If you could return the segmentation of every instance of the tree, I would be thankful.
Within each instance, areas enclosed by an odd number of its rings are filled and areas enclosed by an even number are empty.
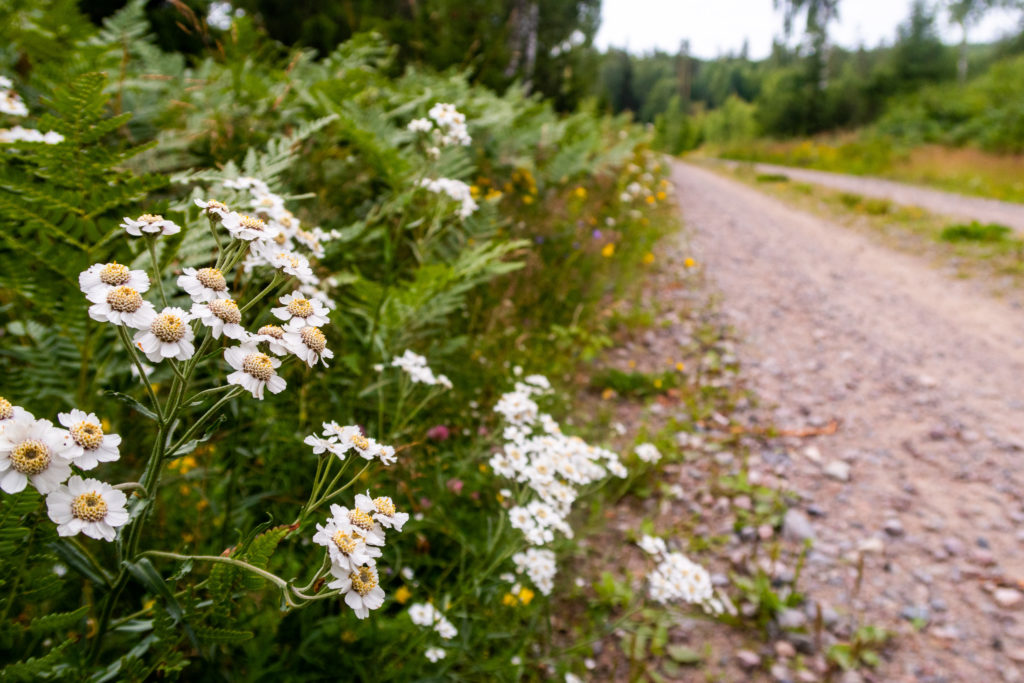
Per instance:
[[[1019,0],[947,0],[947,11],[951,22],[956,24],[960,27],[961,33],[957,70],[960,83],[966,82],[968,71],[967,51],[968,45],[968,32],[973,26],[977,25],[988,11],[999,7],[1010,8],[1021,8],[1023,3]]]

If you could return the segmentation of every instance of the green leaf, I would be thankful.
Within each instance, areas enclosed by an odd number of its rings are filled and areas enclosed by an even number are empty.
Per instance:
[[[89,610],[89,605],[84,605],[73,611],[69,612],[49,614],[34,618],[29,625],[29,630],[35,634],[39,634],[62,630],[70,628],[77,622],[84,618]]]
[[[98,571],[93,562],[77,547],[73,543],[65,541],[57,541],[46,546],[54,552],[71,568],[105,589],[109,589],[111,585],[111,578],[106,572],[100,573],[102,569]]]
[[[669,657],[674,661],[681,664],[692,665],[700,663],[703,658],[701,654],[692,648],[682,645],[675,644],[667,646],[666,650]]]
[[[134,562],[124,562],[124,566],[135,579],[152,593],[161,598],[168,613],[176,623],[181,623],[193,645],[198,646],[195,634],[191,626],[186,622],[183,609],[163,578],[147,558],[142,558]]]
[[[67,640],[52,649],[41,657],[28,659],[10,664],[0,670],[0,680],[7,681],[20,681],[33,682],[48,676],[56,665],[61,662],[63,650],[69,646],[73,641]]]
[[[105,393],[118,399],[128,404],[138,412],[153,421],[159,422],[159,418],[155,413],[133,397],[123,393],[111,390],[107,390]]]
[[[235,630],[202,626],[195,626],[195,632],[199,640],[206,642],[223,643],[236,643],[251,639],[254,635],[252,631]]]

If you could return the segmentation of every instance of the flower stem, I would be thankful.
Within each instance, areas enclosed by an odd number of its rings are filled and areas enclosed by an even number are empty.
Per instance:
[[[148,394],[153,405],[153,410],[156,414],[160,423],[163,424],[163,416],[159,402],[146,373],[143,366],[136,353],[135,348],[129,339],[127,331],[122,324],[117,327],[120,339],[128,351],[136,368],[139,373]]]
[[[168,307],[168,301],[163,287],[162,274],[159,267],[159,263],[156,256],[155,246],[156,236],[147,236],[147,244],[152,263],[154,278],[156,282],[164,307]]]

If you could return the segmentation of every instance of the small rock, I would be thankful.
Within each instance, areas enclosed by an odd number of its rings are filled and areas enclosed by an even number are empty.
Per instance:
[[[928,622],[930,619],[930,612],[928,608],[924,606],[906,606],[901,611],[901,617],[909,621],[917,621]]]
[[[735,508],[748,511],[752,509],[752,501],[750,497],[745,495],[741,495],[733,499],[732,504]]]
[[[864,679],[858,672],[854,671],[846,671],[837,679],[838,683],[863,683]]]
[[[730,465],[734,462],[735,456],[731,453],[726,451],[715,454],[714,458],[715,462],[721,466],[725,467]]]
[[[943,640],[958,640],[961,636],[959,631],[954,625],[944,625],[930,630],[931,635]]]
[[[796,656],[796,649],[792,644],[784,640],[779,640],[773,645],[777,656],[781,658],[792,658]]]
[[[948,554],[953,555],[959,555],[963,553],[965,549],[964,545],[957,537],[948,537],[943,540],[943,547]]]
[[[993,594],[993,598],[997,605],[1005,609],[1015,609],[1021,606],[1024,601],[1024,594],[1017,590],[1012,588],[997,588]]]
[[[810,504],[812,505],[808,505],[806,509],[808,514],[814,517],[824,517],[826,513],[821,507],[815,504]]]
[[[905,533],[902,524],[899,519],[891,518],[884,523],[883,530],[889,535],[893,537],[901,536]]]
[[[729,585],[730,581],[727,575],[720,573],[711,574],[710,579],[713,586],[719,587],[723,587]]]
[[[976,542],[977,546],[983,549],[990,549],[990,545],[987,539],[983,537],[977,537]]]
[[[812,672],[807,670],[802,670],[796,673],[796,680],[802,683],[815,683],[819,680],[817,676]]]
[[[823,470],[825,475],[835,480],[843,482],[848,482],[850,479],[850,466],[848,463],[841,461],[831,461]]]
[[[760,656],[754,652],[747,650],[738,650],[736,653],[736,657],[739,662],[740,666],[746,669],[752,669],[758,667],[761,662]]]
[[[770,667],[770,672],[774,680],[781,682],[779,683],[790,682],[792,679],[788,667],[781,663],[775,663]]]
[[[760,538],[763,542],[772,538],[774,534],[774,530],[772,526],[768,524],[764,524],[759,526],[757,530],[759,539]]]
[[[789,508],[785,514],[783,521],[782,532],[784,537],[790,540],[801,542],[807,540],[814,540],[816,535],[810,522],[804,514],[794,508]]]
[[[777,622],[780,628],[788,630],[794,630],[804,627],[807,622],[807,617],[802,611],[795,609],[782,609],[777,617]]]
[[[859,547],[859,551],[862,553],[882,553],[885,548],[885,543],[879,538],[875,537],[871,537],[862,541]]]
[[[1020,663],[1024,663],[1024,648],[1014,648],[1006,651],[1007,657],[1016,662]]]
[[[948,610],[948,605],[946,601],[940,598],[937,598],[930,601],[930,605],[931,609],[937,612],[944,612]]]
[[[995,556],[989,551],[981,549],[971,550],[968,557],[968,561],[973,564],[980,566],[992,566],[996,564]]]
[[[821,454],[818,448],[814,446],[810,446],[803,450],[804,456],[816,463],[821,461]]]

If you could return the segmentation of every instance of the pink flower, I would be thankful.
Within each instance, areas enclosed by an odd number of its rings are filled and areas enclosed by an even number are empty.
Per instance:
[[[447,440],[451,434],[450,429],[444,425],[436,425],[427,431],[426,435],[428,439],[439,441]]]
[[[454,493],[458,495],[461,491],[464,485],[464,484],[461,480],[453,478],[454,479],[449,479],[446,483],[446,487]]]

